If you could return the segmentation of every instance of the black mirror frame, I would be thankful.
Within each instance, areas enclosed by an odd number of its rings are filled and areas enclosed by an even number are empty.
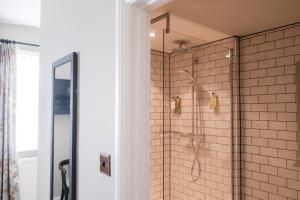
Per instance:
[[[50,178],[50,200],[53,200],[53,175],[54,175],[53,171],[55,166],[54,165],[54,97],[55,99],[54,93],[54,89],[55,69],[60,66],[69,62],[71,63],[71,73],[70,90],[72,93],[70,96],[70,107],[71,127],[70,136],[71,140],[70,151],[70,176],[69,195],[68,200],[76,200],[76,182],[77,176],[76,178],[77,168],[77,81],[78,75],[77,77],[78,69],[78,56],[76,52],[73,52],[56,61],[52,65],[52,114],[51,147],[51,155]]]

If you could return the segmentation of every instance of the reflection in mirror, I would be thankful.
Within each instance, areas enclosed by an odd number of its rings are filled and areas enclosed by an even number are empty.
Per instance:
[[[68,193],[70,172],[69,169],[71,133],[70,132],[71,125],[70,120],[70,91],[71,69],[71,63],[69,62],[60,66],[55,69],[54,90],[54,151],[54,155],[53,192],[53,199],[56,200],[63,198],[64,199],[68,199]]]

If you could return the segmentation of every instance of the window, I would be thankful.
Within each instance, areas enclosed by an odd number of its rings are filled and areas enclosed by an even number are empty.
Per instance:
[[[16,100],[16,140],[17,152],[21,152],[37,150],[38,146],[38,105],[39,75],[39,53],[31,51],[17,50],[17,77]]]

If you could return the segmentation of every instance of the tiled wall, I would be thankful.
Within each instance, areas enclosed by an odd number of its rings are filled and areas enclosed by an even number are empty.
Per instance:
[[[171,200],[178,200],[201,199],[230,199],[231,193],[231,148],[230,85],[230,65],[229,60],[226,56],[229,52],[229,48],[234,48],[235,43],[233,38],[225,40],[194,48],[195,54],[198,61],[194,68],[194,76],[199,84],[198,93],[194,93],[197,98],[195,109],[198,113],[195,117],[196,130],[196,134],[204,136],[198,137],[196,145],[200,145],[199,157],[201,165],[201,171],[199,180],[193,182],[191,174],[192,165],[195,157],[195,153],[191,144],[191,139],[186,137],[180,136],[180,133],[187,134],[192,132],[192,86],[188,85],[191,81],[185,73],[178,73],[179,68],[192,72],[192,53],[180,54],[171,54],[171,96],[182,98],[182,114],[171,113],[171,128],[173,133],[171,141]],[[209,101],[213,92],[218,96],[218,107],[215,111],[209,108]],[[194,176],[198,171],[198,166],[196,162]]]
[[[296,65],[300,66],[300,24],[297,24],[241,38],[240,47],[240,91],[241,99],[238,98],[238,81],[237,65],[232,64],[232,97],[233,107],[230,108],[229,87],[229,63],[225,56],[228,52],[228,47],[235,48],[233,39],[224,40],[213,44],[205,45],[197,48],[196,53],[199,62],[195,67],[195,77],[201,85],[200,101],[203,105],[202,110],[203,116],[197,115],[198,120],[202,116],[205,136],[201,139],[200,159],[201,163],[201,178],[196,182],[192,182],[190,172],[194,156],[189,139],[181,137],[173,132],[191,133],[192,86],[187,86],[189,79],[183,74],[178,74],[178,69],[186,69],[191,71],[192,58],[190,53],[182,55],[170,54],[170,64],[166,53],[164,77],[162,53],[152,51],[151,74],[151,200],[162,200],[164,192],[166,200],[230,199],[231,187],[229,160],[235,157],[235,194],[239,189],[239,163],[238,156],[240,146],[242,153],[241,169],[242,199],[266,199],[285,200],[300,199],[300,170],[295,167],[297,146],[296,139],[297,126],[296,121],[296,96],[295,73]],[[170,96],[178,96],[182,98],[183,109],[180,115],[174,114],[171,109]],[[218,95],[220,106],[218,111],[214,112],[208,108],[208,100],[212,91]],[[230,149],[232,143],[239,144],[239,99],[241,112],[241,146],[237,145]],[[231,142],[229,136],[231,125],[235,131],[231,133],[236,137]],[[232,109],[234,121],[230,121],[229,110]],[[162,137],[163,129],[165,123],[165,138]],[[238,154],[234,155],[228,154],[232,150]],[[197,122],[198,132],[200,127],[199,120]],[[163,115],[163,103],[166,109]],[[172,128],[173,135],[168,134]],[[199,103],[195,107],[199,108]]]
[[[241,38],[240,48],[241,58],[241,75],[242,143],[242,190],[245,199],[264,199],[277,200],[300,199],[300,173],[299,168],[294,167],[296,160],[296,151],[297,147],[296,138],[296,132],[297,128],[296,119],[296,94],[295,75],[296,64],[300,62],[300,24],[298,24]]]

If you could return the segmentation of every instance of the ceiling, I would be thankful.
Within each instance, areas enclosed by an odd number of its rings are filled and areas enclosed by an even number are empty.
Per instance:
[[[35,27],[39,27],[40,25],[40,6],[41,0],[0,0],[0,22],[5,23],[13,24],[30,26]]]
[[[163,20],[151,25],[151,32],[153,32],[157,35],[155,37],[151,38],[151,48],[152,50],[163,51],[170,53],[171,52],[173,48],[177,48],[179,46],[177,40],[182,40],[186,42],[192,47],[192,46],[196,46],[207,42],[205,41],[200,39],[200,37],[194,36],[187,33],[177,32],[171,27],[171,32],[167,34],[165,34],[163,38],[163,28],[165,28],[165,20]],[[163,40],[164,38],[164,47],[163,44]],[[174,16],[171,17],[174,18]]]
[[[152,18],[156,17],[167,12],[171,13],[171,33],[166,35],[165,49],[169,52],[176,46],[173,41],[180,39],[188,40],[193,45],[197,45],[236,35],[242,36],[260,31],[285,25],[297,22],[300,22],[300,0],[174,0],[159,8],[151,12]],[[40,26],[40,0],[0,0],[0,22],[14,24],[38,27]],[[153,49],[162,51],[162,30],[165,26],[164,21],[152,25],[152,31],[156,32],[157,36],[151,42]]]
[[[236,35],[241,36],[293,23],[300,22],[300,0],[174,0],[169,3],[151,12],[152,18],[156,17],[167,12],[171,13],[171,31],[177,33],[178,37],[168,36],[173,38],[172,40],[180,39],[181,35],[191,36],[191,42],[195,39],[204,43]],[[162,50],[161,45],[162,40],[157,39],[152,41],[152,48],[158,50]],[[161,32],[161,29],[165,27],[165,23],[160,23],[160,27],[154,24],[152,27],[152,31],[157,32]],[[169,47],[173,45],[165,45]]]

